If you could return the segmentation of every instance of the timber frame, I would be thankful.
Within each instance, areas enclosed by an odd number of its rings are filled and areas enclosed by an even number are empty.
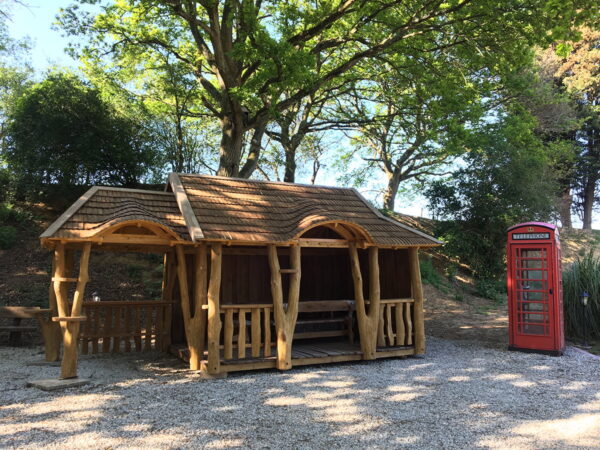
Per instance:
[[[439,241],[388,218],[370,206],[355,190],[175,174],[171,174],[165,192],[96,187],[87,192],[41,235],[42,245],[54,252],[49,299],[52,318],[45,328],[47,361],[59,359],[60,336],[63,344],[60,378],[76,378],[79,347],[87,354],[89,342],[94,350],[128,351],[154,348],[179,354],[189,362],[189,368],[216,378],[232,371],[274,368],[286,371],[297,365],[416,355],[425,353],[425,335],[418,249],[440,245]],[[163,295],[158,302],[109,302],[105,305],[85,302],[89,259],[95,251],[134,251],[164,254]],[[116,321],[110,334],[103,333],[102,321],[109,319],[99,313],[104,307]],[[343,329],[318,329],[333,324],[343,324]],[[140,308],[155,308],[153,314],[140,312]],[[343,334],[349,342],[334,339]],[[298,327],[309,327],[299,334]]]

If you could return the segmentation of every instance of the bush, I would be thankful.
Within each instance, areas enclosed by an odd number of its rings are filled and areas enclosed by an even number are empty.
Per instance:
[[[8,249],[12,247],[16,241],[17,231],[13,226],[6,225],[4,226],[0,226],[0,249]]]
[[[420,260],[420,269],[422,281],[435,287],[440,288],[442,284],[441,276],[434,267],[431,256],[426,256]]]
[[[506,289],[503,281],[496,280],[490,279],[476,279],[475,282],[475,290],[477,294],[481,297],[489,299],[494,301],[497,303],[501,303],[505,300],[506,296]]]
[[[584,318],[584,308],[581,304],[581,297],[583,292],[587,292],[589,295],[587,310],[588,332],[591,337],[600,338],[600,259],[596,258],[592,250],[583,257],[576,260],[570,268],[563,273],[565,333],[570,337],[581,337],[583,333],[582,326]]]

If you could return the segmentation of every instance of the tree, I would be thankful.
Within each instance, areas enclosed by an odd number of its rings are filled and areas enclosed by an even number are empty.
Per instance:
[[[446,243],[444,251],[471,267],[479,278],[501,278],[504,272],[504,249],[507,227],[527,220],[547,220],[552,216],[555,187],[550,171],[549,159],[543,144],[534,134],[535,120],[526,114],[514,111],[505,115],[496,123],[483,125],[471,138],[471,151],[464,156],[464,163],[451,177],[434,182],[425,192],[432,211],[442,220],[437,231]]]
[[[591,229],[594,204],[598,201],[598,191],[600,183],[600,32],[589,28],[583,28],[582,33],[582,39],[572,44],[573,48],[556,73],[568,90],[575,98],[579,106],[583,125],[575,135],[576,143],[580,150],[576,168],[576,181],[575,185],[584,229]]]
[[[241,171],[245,133],[252,132],[249,169],[255,166],[264,128],[274,115],[285,111],[310,96],[353,73],[360,74],[362,64],[384,55],[405,53],[425,55],[450,48],[476,59],[483,56],[492,61],[495,55],[520,57],[523,45],[572,37],[571,26],[597,15],[594,0],[574,0],[565,3],[552,0],[534,0],[524,6],[521,0],[493,1],[462,0],[422,2],[358,0],[281,1],[245,0],[126,0],[109,5],[96,18],[82,13],[75,6],[66,10],[61,19],[64,28],[74,34],[87,33],[91,40],[85,51],[89,53],[110,54],[117,60],[148,51],[166,51],[187,66],[201,88],[201,100],[219,122],[221,129],[219,175],[250,176],[251,170]],[[413,58],[412,63],[419,66],[419,58]],[[83,5],[90,0],[79,0]]]
[[[427,61],[428,69],[423,71],[421,67],[399,68],[410,64],[405,61],[406,55],[400,55],[373,68],[365,82],[358,84],[339,104],[339,114],[355,124],[354,132],[349,134],[353,147],[352,152],[358,154],[366,163],[350,173],[356,179],[366,179],[373,170],[385,173],[386,185],[383,191],[383,208],[393,211],[397,194],[401,183],[413,180],[421,182],[427,177],[440,175],[440,169],[465,150],[460,144],[461,138],[465,135],[464,126],[470,122],[476,122],[482,113],[483,105],[481,98],[486,90],[490,96],[492,90],[477,81],[481,76],[482,67],[472,67],[450,55],[437,55]],[[445,57],[453,58],[455,63],[441,64]]]
[[[35,196],[42,190],[53,185],[65,189],[75,185],[108,184],[135,186],[141,176],[145,174],[154,157],[152,143],[147,141],[139,124],[118,115],[112,107],[100,99],[100,93],[71,74],[55,73],[28,89],[18,101],[9,118],[7,134],[7,144],[3,152],[9,167],[16,176],[20,192]]]
[[[556,205],[560,218],[562,228],[572,228],[571,211],[573,204],[572,190],[575,184],[576,176],[576,164],[578,152],[576,141],[576,131],[582,125],[578,106],[573,96],[568,93],[557,73],[562,64],[561,59],[556,53],[557,47],[553,46],[545,50],[538,50],[532,66],[524,69],[512,90],[518,99],[536,120],[534,130],[536,134],[545,144],[548,150],[553,174],[559,188]]]
[[[213,149],[216,141],[216,127],[209,114],[201,105],[195,80],[191,77],[182,63],[166,52],[148,52],[142,55],[135,55],[116,64],[93,54],[83,59],[85,74],[100,91],[107,102],[115,105],[119,113],[134,120],[141,119],[156,146],[158,156],[156,172],[164,175],[164,170],[178,172],[198,173],[203,172],[216,173]]]

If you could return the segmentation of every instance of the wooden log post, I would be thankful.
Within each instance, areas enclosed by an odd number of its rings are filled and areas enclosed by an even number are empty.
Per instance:
[[[300,246],[296,245],[291,246],[290,251],[290,264],[291,266],[287,307],[287,311],[284,306],[283,301],[283,291],[280,266],[277,253],[277,249],[275,245],[268,245],[268,255],[271,274],[271,290],[273,299],[275,323],[277,332],[277,368],[281,370],[287,370],[292,368],[292,342],[298,314],[301,272],[301,255]]]
[[[206,329],[206,314],[202,307],[207,301],[207,249],[205,244],[201,244],[195,251],[194,289],[193,290],[194,299],[193,310],[192,309],[187,273],[185,254],[182,245],[176,246],[177,258],[177,276],[179,281],[181,305],[187,343],[190,355],[189,364],[191,370],[200,370],[204,352]]]
[[[424,300],[423,295],[419,260],[417,247],[413,247],[409,249],[409,260],[411,279],[412,296],[414,300],[413,309],[413,318],[414,336],[415,354],[425,354],[425,336],[423,304]]]
[[[221,330],[220,307],[220,293],[222,260],[222,244],[213,244],[211,247],[211,266],[207,300],[208,306],[208,313],[207,317],[208,323],[208,358],[206,370],[209,375],[215,375],[219,373],[220,369],[220,334]]]
[[[41,329],[44,341],[45,355],[45,360],[49,362],[58,361],[60,356],[61,332],[60,325],[56,322],[52,321],[52,317],[58,316],[57,300],[54,288],[54,282],[52,281],[49,286],[49,306],[50,312],[47,320],[42,317],[42,315],[37,315],[37,319]],[[56,270],[56,257],[52,257],[52,265],[51,276],[54,277]]]
[[[80,324],[86,318],[81,316],[85,288],[89,279],[88,271],[91,243],[87,242],[83,247],[81,254],[79,272],[71,310],[69,312],[68,291],[67,281],[71,271],[68,266],[72,264],[72,255],[67,254],[63,244],[58,243],[55,252],[56,268],[53,282],[59,316],[52,319],[60,323],[63,340],[63,353],[60,378],[64,379],[77,377],[77,367],[78,351],[77,347]]]
[[[363,359],[370,360],[376,358],[376,351],[380,317],[380,288],[378,254],[378,247],[369,247],[369,309],[367,312],[363,292],[363,282],[356,244],[353,242],[349,242],[349,250],[352,274],[354,285],[357,318],[360,338],[361,351],[363,352]]]

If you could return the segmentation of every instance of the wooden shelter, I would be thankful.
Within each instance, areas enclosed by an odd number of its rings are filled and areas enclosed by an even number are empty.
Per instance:
[[[439,245],[439,241],[383,215],[353,189],[315,186],[196,175],[171,174],[164,192],[104,187],[92,187],[41,235],[42,245],[54,251],[50,304],[54,322],[60,325],[64,347],[60,377],[76,377],[77,352],[130,351],[154,348],[172,351],[188,360],[191,368],[213,377],[232,371],[270,368],[289,369],[297,365],[402,356],[425,352],[422,292],[417,249]],[[161,300],[105,302],[88,302],[84,291],[88,280],[88,264],[92,250],[153,252],[164,254],[163,296]],[[79,252],[79,270],[74,271],[75,252]],[[46,357],[59,358],[55,350]]]

